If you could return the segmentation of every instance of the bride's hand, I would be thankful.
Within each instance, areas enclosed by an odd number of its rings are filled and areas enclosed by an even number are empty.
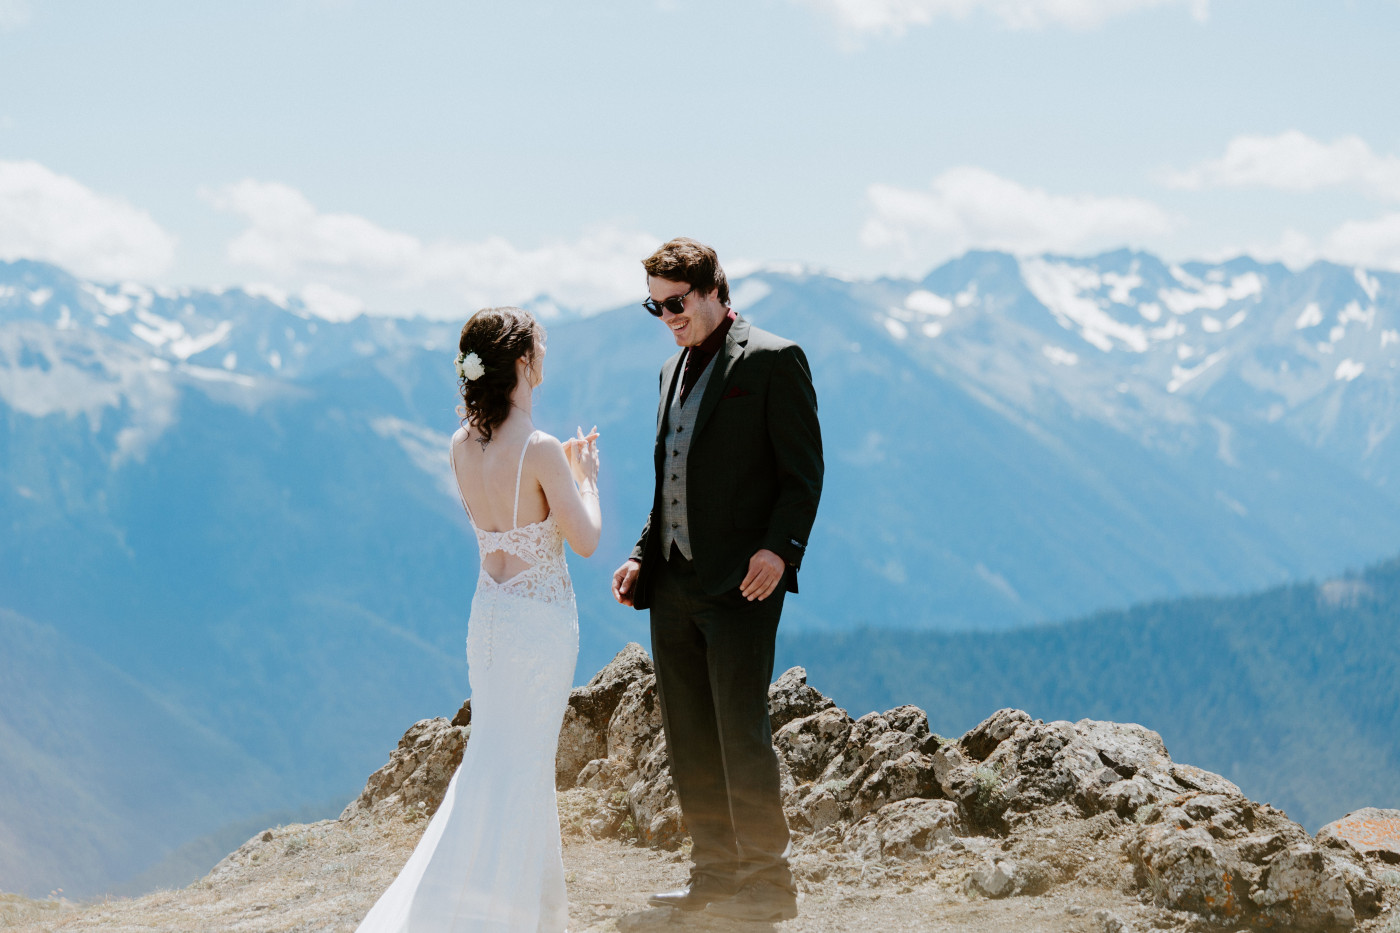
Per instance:
[[[590,484],[596,487],[599,468],[599,460],[596,440],[600,436],[595,426],[587,436],[583,434],[581,427],[577,429],[577,435],[567,440],[563,444],[573,478],[580,487]]]

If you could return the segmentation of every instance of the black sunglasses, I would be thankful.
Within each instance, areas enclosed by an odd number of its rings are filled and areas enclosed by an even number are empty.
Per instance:
[[[673,296],[658,302],[649,297],[641,303],[653,316],[660,317],[664,310],[668,310],[674,315],[678,315],[684,312],[684,300],[693,290],[693,285],[684,294]]]

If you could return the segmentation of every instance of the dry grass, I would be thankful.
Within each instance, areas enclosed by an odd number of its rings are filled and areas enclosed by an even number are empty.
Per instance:
[[[966,892],[965,877],[980,858],[969,851],[953,852],[892,870],[836,872],[822,883],[805,885],[799,918],[777,925],[734,924],[689,913],[676,922],[665,912],[645,909],[646,894],[683,883],[688,870],[683,854],[657,851],[610,840],[593,840],[570,828],[577,802],[567,793],[560,796],[561,816],[566,827],[565,858],[573,930],[594,933],[633,929],[746,930],[774,929],[783,933],[851,933],[861,931],[917,930],[983,933],[1006,930],[1087,933],[1104,929],[1094,911],[1108,908],[1128,921],[1148,911],[1127,895],[1094,884],[1061,886],[1042,896],[992,901]],[[96,931],[107,933],[217,931],[339,931],[350,933],[406,860],[426,822],[383,812],[345,821],[281,826],[255,837],[223,861],[208,876],[182,889],[82,905],[56,900],[34,901],[10,895],[0,899],[0,928],[21,933]]]

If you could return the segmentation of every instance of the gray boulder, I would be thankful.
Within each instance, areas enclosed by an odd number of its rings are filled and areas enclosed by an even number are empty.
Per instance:
[[[1304,829],[1275,808],[1249,800],[1241,794],[1189,792],[1148,813],[1145,824],[1126,848],[1141,882],[1160,906],[1292,930],[1351,929],[1360,919],[1376,915],[1381,907],[1381,887],[1357,860],[1315,845]]]
[[[842,842],[843,849],[857,854],[867,861],[881,858],[910,859],[952,844],[962,830],[957,806],[952,801],[908,798],[884,807],[866,816],[847,830]]]
[[[1400,864],[1400,809],[1362,808],[1326,825],[1318,831],[1317,840],[1324,844],[1342,842],[1348,844],[1358,852],[1391,864]]]
[[[628,687],[641,678],[652,674],[651,661],[644,649],[636,643],[629,643],[584,686],[573,690],[561,725],[556,762],[556,784],[561,790],[574,786],[582,769],[591,761],[607,757],[607,737],[610,720]],[[470,706],[463,706],[468,715]]]
[[[470,726],[455,726],[445,717],[418,721],[406,731],[386,764],[371,775],[360,795],[343,810],[339,818],[345,821],[361,811],[385,807],[401,807],[428,817],[437,811],[452,776],[461,762],[470,732]]]
[[[777,730],[774,737],[774,744],[780,755],[787,763],[795,779],[801,781],[815,781],[846,744],[853,722],[844,710],[832,706],[801,718],[790,721]]]
[[[822,710],[834,707],[835,702],[808,685],[806,670],[801,667],[793,667],[782,674],[769,688],[769,712],[772,731],[775,733],[794,720],[812,715]]]

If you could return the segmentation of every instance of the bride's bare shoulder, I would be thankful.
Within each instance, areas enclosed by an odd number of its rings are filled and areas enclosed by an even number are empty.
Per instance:
[[[556,453],[562,454],[564,449],[561,440],[546,432],[537,430],[531,438],[529,444],[531,459],[540,454],[550,457]]]

